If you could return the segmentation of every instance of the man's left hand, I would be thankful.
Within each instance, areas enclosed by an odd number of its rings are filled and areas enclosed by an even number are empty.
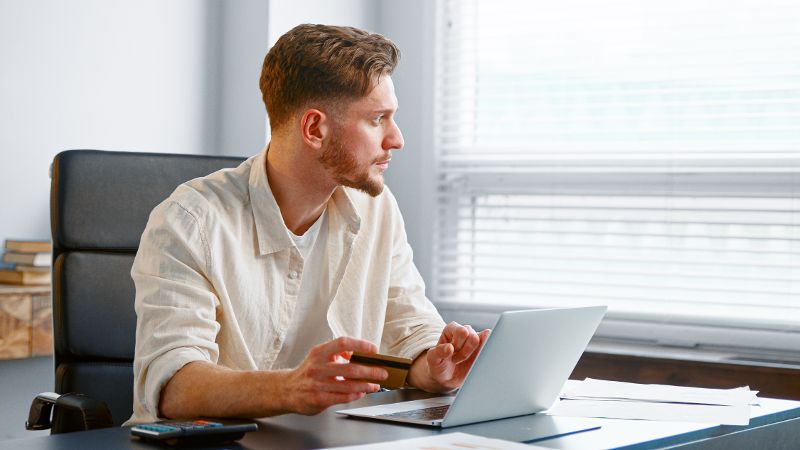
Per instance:
[[[444,329],[436,346],[430,349],[415,360],[410,373],[410,383],[415,386],[431,392],[446,392],[454,390],[460,387],[480,350],[485,343],[490,333],[489,329],[484,330],[479,333],[473,330],[471,326],[450,322]]]

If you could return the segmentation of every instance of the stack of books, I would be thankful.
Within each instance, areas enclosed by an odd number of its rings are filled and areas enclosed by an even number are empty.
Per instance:
[[[3,266],[0,270],[0,283],[24,285],[45,285],[50,284],[51,260],[52,245],[49,241],[37,240],[5,240],[5,252],[2,259]]]

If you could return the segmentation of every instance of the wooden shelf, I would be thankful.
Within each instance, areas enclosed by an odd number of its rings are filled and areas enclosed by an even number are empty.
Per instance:
[[[24,286],[0,284],[0,359],[28,358],[34,356],[52,355],[53,350],[52,313],[51,291],[50,286]]]

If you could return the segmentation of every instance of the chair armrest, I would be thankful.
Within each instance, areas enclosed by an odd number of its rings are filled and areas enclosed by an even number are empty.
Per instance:
[[[83,394],[69,393],[61,395],[50,392],[46,392],[38,395],[32,402],[26,426],[27,430],[44,430],[50,428],[52,434],[56,434],[112,427],[113,421],[110,411],[105,403],[91,398]]]

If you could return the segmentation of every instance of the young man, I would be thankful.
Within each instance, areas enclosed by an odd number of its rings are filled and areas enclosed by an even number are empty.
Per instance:
[[[281,37],[265,58],[260,83],[272,130],[272,139],[266,149],[234,169],[224,170],[183,184],[151,213],[132,271],[136,289],[137,328],[133,422],[201,416],[260,417],[290,412],[315,414],[334,404],[352,401],[380,388],[375,382],[388,376],[383,369],[346,363],[351,351],[381,352],[415,359],[407,381],[412,385],[435,393],[458,389],[488,334],[454,323],[446,325],[424,294],[424,284],[414,265],[398,206],[382,180],[393,151],[403,147],[403,137],[393,118],[398,106],[390,76],[400,56],[396,46],[382,36],[347,27],[300,25]]]

